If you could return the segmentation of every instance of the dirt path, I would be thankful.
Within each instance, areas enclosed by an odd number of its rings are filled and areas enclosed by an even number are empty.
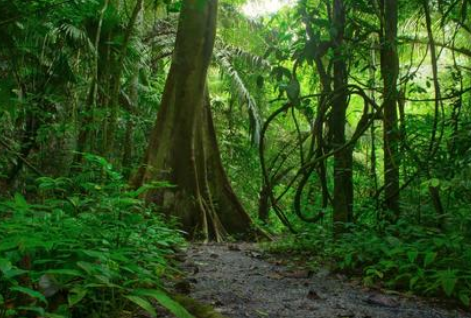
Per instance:
[[[471,317],[471,316],[455,311],[447,311],[417,301],[400,298],[396,296],[387,296],[363,290],[337,278],[324,271],[311,275],[301,272],[291,272],[284,267],[271,264],[261,259],[260,254],[253,245],[196,245],[189,248],[184,268],[189,274],[187,281],[191,287],[190,296],[202,302],[210,304],[222,314],[230,318],[255,318],[260,317],[279,318],[426,318]]]

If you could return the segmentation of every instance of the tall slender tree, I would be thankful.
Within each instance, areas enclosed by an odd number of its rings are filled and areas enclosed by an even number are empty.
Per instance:
[[[379,0],[381,28],[380,36],[381,46],[380,54],[381,56],[381,72],[384,84],[383,101],[384,114],[383,119],[383,126],[384,132],[383,136],[384,146],[384,172],[385,194],[385,206],[389,211],[393,212],[396,218],[398,217],[400,212],[399,201],[399,167],[400,163],[399,156],[399,143],[400,135],[398,127],[398,97],[397,84],[399,73],[399,59],[396,41],[397,37],[398,23],[398,7],[397,0]]]
[[[348,91],[346,86],[348,82],[348,74],[347,65],[344,52],[344,37],[346,18],[345,4],[343,0],[334,0],[333,7],[333,20],[335,32],[332,40],[333,44],[334,58],[334,95],[330,127],[332,131],[332,141],[335,147],[343,146],[346,142],[345,132],[346,118],[346,113],[348,105]],[[334,198],[333,202],[334,212],[335,232],[338,233],[344,231],[343,223],[352,221],[353,192],[352,171],[352,147],[348,147],[335,153],[334,158]]]

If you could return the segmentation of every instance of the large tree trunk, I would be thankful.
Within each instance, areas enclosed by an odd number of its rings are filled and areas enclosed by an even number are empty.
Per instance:
[[[384,85],[384,124],[383,128],[384,132],[383,138],[384,142],[384,171],[385,193],[385,204],[387,209],[394,213],[396,220],[400,215],[399,199],[399,159],[399,143],[400,135],[398,125],[397,105],[398,101],[397,83],[399,72],[399,60],[396,43],[398,18],[398,11],[397,0],[379,0],[382,14],[381,51],[381,69]]]
[[[244,233],[250,230],[251,221],[232,190],[222,165],[209,105],[209,97],[206,84],[207,73],[213,49],[216,27],[217,0],[184,0],[181,13],[172,65],[167,80],[162,101],[143,167],[139,172],[135,181],[137,185],[154,181],[168,181],[177,187],[150,191],[147,195],[147,199],[160,205],[168,215],[178,216],[184,228],[193,238],[201,230],[205,239],[222,240],[226,234],[235,234]]]

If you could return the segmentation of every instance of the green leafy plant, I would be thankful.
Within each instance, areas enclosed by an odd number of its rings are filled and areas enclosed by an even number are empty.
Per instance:
[[[87,162],[82,173],[75,178],[39,178],[37,188],[43,199],[39,202],[30,203],[18,192],[12,199],[0,201],[0,313],[0,317],[29,316],[33,314],[48,317],[93,317],[116,316],[124,311],[136,311],[139,307],[155,317],[154,300],[181,318],[191,317],[186,310],[170,298],[162,284],[162,278],[176,274],[168,257],[184,242],[179,232],[159,216],[138,197],[148,188],[168,186],[164,184],[149,185],[134,191],[129,190],[118,173],[102,158],[86,154]]]
[[[364,229],[356,228],[350,233],[343,236],[336,244],[333,257],[338,259],[338,268],[344,270],[352,270],[361,269],[365,284],[372,284],[379,283],[384,284],[387,288],[408,289],[418,294],[452,297],[457,299],[465,306],[470,306],[471,286],[471,272],[468,265],[471,261],[470,253],[464,252],[470,248],[470,244],[464,236],[457,233],[443,233],[435,229],[400,222],[396,225],[388,226],[384,232],[378,232],[372,229]]]

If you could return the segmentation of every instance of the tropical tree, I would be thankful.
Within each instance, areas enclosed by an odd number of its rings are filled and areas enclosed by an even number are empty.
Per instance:
[[[194,236],[200,230],[206,239],[210,238],[221,240],[228,234],[246,233],[250,231],[250,219],[232,190],[221,162],[214,126],[212,119],[207,81],[207,74],[213,51],[216,31],[217,0],[199,1],[185,0],[182,4],[172,63],[167,79],[162,101],[142,167],[135,178],[135,186],[154,181],[167,181],[176,187],[168,189],[151,191],[146,194],[147,200],[158,204],[167,214],[178,217],[181,221],[184,229]]]

